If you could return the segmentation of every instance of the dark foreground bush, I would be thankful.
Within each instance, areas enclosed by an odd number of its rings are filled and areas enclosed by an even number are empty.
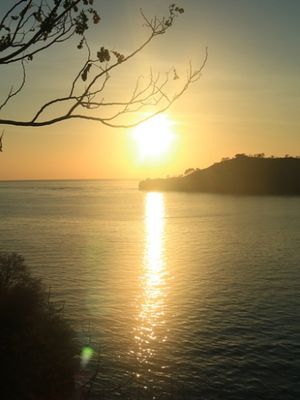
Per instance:
[[[76,371],[76,347],[73,339],[75,335],[69,324],[63,317],[62,313],[54,302],[50,301],[49,294],[42,285],[40,281],[30,276],[22,257],[16,254],[0,253],[0,395],[1,399],[16,400],[66,400],[71,398],[74,388],[74,378]]]

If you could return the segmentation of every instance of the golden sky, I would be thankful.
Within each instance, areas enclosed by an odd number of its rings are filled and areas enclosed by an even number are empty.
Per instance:
[[[169,146],[161,154],[146,156],[136,140],[136,135],[132,129],[113,129],[96,122],[75,120],[41,128],[5,127],[3,151],[0,155],[0,179],[33,179],[142,178],[180,174],[189,167],[202,168],[226,156],[232,156],[237,153],[263,153],[270,155],[300,155],[300,27],[298,22],[300,13],[300,2],[292,0],[183,0],[178,4],[186,10],[165,35],[160,36],[132,61],[120,66],[120,71],[111,77],[108,89],[108,96],[120,97],[129,93],[139,75],[147,76],[150,67],[156,72],[164,72],[174,67],[182,82],[190,60],[195,68],[202,63],[206,45],[210,54],[201,78],[164,115],[172,135]],[[27,69],[27,81],[23,92],[7,107],[1,111],[2,118],[29,119],[41,102],[63,95],[81,65],[82,55],[73,42],[56,47],[34,59]],[[94,1],[101,17],[101,23],[89,30],[89,42],[96,48],[102,46],[117,49],[125,54],[131,50],[144,39],[146,34],[139,11],[141,7],[147,15],[165,15],[170,1],[123,0],[119,1],[106,2]],[[4,68],[0,76],[0,94],[4,97],[9,87],[20,79],[19,69],[15,68]],[[1,15],[6,8],[8,1],[2,1],[0,7]],[[161,142],[165,134],[161,130]],[[160,140],[155,145],[159,150]],[[156,124],[154,130],[160,131]]]

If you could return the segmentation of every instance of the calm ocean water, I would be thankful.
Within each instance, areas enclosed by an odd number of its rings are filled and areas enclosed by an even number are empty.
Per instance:
[[[79,336],[83,341],[91,339],[100,355],[99,388],[113,388],[107,398],[127,398],[134,392],[134,398],[164,399],[174,397],[180,399],[257,399],[284,400],[300,398],[300,197],[240,197],[204,194],[164,193],[139,193],[136,181],[33,181],[29,182],[0,182],[0,250],[20,252],[35,275],[43,278],[56,299],[65,301],[65,310],[75,325]]]

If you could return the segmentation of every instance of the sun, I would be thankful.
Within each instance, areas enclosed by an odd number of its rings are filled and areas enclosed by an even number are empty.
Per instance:
[[[170,151],[172,143],[174,139],[174,134],[171,128],[171,122],[166,115],[159,114],[148,120],[136,127],[133,131],[133,137],[137,147],[138,154],[141,159],[159,159]]]

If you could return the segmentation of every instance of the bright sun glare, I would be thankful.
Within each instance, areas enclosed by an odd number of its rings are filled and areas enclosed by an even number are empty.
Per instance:
[[[160,114],[153,117],[135,128],[133,132],[133,136],[138,148],[138,152],[141,159],[157,159],[161,157],[167,153],[170,149],[172,143],[174,139],[174,134],[171,129],[171,123],[169,119],[164,115]]]

